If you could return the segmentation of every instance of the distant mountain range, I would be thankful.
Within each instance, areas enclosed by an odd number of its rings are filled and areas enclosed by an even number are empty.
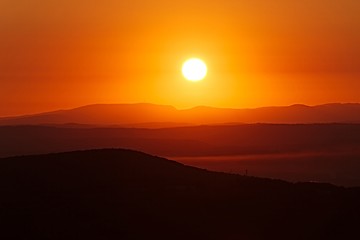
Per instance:
[[[2,221],[0,235],[0,239],[52,239],[56,240],[69,239],[180,239],[247,239],[251,240],[276,239],[312,240],[325,239],[359,239],[358,222],[360,214],[360,188],[341,188],[329,184],[307,183],[292,184],[283,181],[212,172],[190,167],[162,158],[135,151],[116,149],[105,149],[44,155],[17,157],[0,159],[0,217]]]
[[[62,110],[31,115],[0,118],[0,125],[50,125],[65,124],[71,127],[90,127],[102,125],[107,125],[127,127],[134,127],[157,128],[209,124],[228,124],[251,123],[360,123],[360,104],[356,103],[341,104],[337,103],[314,106],[296,105],[281,107],[267,107],[251,109],[236,109],[207,107],[203,106],[184,110],[178,110],[171,106],[148,104],[102,104],[90,105],[68,110]]]

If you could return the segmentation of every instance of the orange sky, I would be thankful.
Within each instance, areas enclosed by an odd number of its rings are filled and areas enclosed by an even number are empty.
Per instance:
[[[61,108],[68,108],[95,103],[120,103],[147,102],[170,105],[182,108],[204,105],[220,107],[252,107],[301,103],[312,105],[330,102],[360,102],[360,0],[304,0],[300,1],[278,0],[254,0],[250,1],[216,0],[122,0],[87,1],[73,0],[0,0],[0,116],[38,112]],[[194,83],[185,81],[181,74],[181,64],[189,57],[201,57],[208,65],[209,70],[207,78],[203,82]]]

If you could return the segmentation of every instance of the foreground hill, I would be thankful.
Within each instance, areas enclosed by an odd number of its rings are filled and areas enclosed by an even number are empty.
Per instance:
[[[360,237],[357,227],[360,215],[360,190],[340,188],[331,185],[307,183],[291,184],[287,182],[211,172],[186,166],[161,158],[134,151],[133,150],[96,150],[0,159],[0,184],[2,195],[0,201],[1,239],[251,239],[356,239]]]
[[[161,156],[165,156],[190,165],[220,171],[244,173],[246,168],[253,175],[274,178],[279,178],[291,181],[313,181],[330,182],[338,185],[349,186],[360,186],[360,124],[253,124],[243,125],[219,126],[200,126],[158,129],[118,128],[85,128],[63,127],[28,126],[0,126],[0,157],[48,153],[100,148],[130,148]]]
[[[68,110],[64,110],[24,116],[0,118],[0,125],[69,124],[106,125],[119,125],[129,127],[140,127],[155,128],[204,124],[245,123],[352,123],[360,123],[360,104],[328,104],[316,106],[296,105],[281,107],[267,107],[251,109],[233,109],[225,108],[197,107],[185,110],[178,110],[173,107],[160,105],[148,104],[104,104],[90,105]]]

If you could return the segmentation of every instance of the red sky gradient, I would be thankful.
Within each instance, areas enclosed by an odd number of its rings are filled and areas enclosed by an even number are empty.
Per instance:
[[[203,105],[240,108],[301,103],[312,105],[330,102],[360,102],[360,13],[360,0],[311,0],[295,1],[283,0],[223,1],[197,0],[168,1],[162,0],[87,1],[73,0],[0,0],[0,116],[23,114],[62,108],[69,108],[94,103],[116,103],[147,102],[170,105],[181,108]],[[181,75],[181,64],[189,57],[201,57],[209,66],[208,76],[203,82],[193,83],[185,81]]]

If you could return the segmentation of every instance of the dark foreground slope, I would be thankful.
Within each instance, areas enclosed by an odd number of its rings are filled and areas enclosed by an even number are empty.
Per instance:
[[[129,150],[91,150],[65,153],[0,159],[0,178],[1,196],[0,201],[1,239],[248,239],[357,239],[360,235],[357,230],[360,214],[360,190],[340,188],[331,185],[315,184],[292,184],[281,181],[210,172],[182,165],[172,161]]]
[[[203,126],[157,129],[121,128],[78,128],[31,126],[0,126],[0,157],[7,157],[21,155],[28,155],[91,149],[114,148],[121,148],[134,149],[156,155],[167,157],[187,164],[212,170],[243,173],[247,168],[252,175],[284,179],[291,181],[314,181],[329,182],[337,185],[352,186],[360,186],[360,124],[246,124],[230,126]],[[207,157],[217,157],[208,160]]]

